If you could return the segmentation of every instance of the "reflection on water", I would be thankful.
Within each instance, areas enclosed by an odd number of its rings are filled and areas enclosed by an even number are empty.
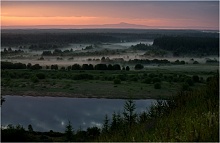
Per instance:
[[[114,99],[100,99],[78,98],[52,97],[32,97],[28,96],[24,97],[20,96],[4,96],[6,101],[1,108],[2,112],[1,116],[2,116],[1,124],[4,126],[11,124],[15,125],[20,124],[25,128],[30,124],[33,126],[34,130],[39,131],[48,131],[50,130],[64,132],[66,124],[68,123],[68,120],[70,120],[75,130],[80,129],[78,128],[85,129],[88,127],[95,126],[101,127],[106,113],[110,118],[114,111],[122,113],[123,111],[123,105],[126,100]],[[146,110],[146,107],[149,107],[156,100],[147,99],[149,100],[135,100],[137,110],[135,111],[140,112]]]

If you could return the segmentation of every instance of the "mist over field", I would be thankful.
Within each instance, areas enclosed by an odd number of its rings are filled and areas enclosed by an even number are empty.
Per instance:
[[[1,6],[1,109],[1,142],[8,142],[148,142],[219,142],[219,1],[213,1],[155,1],[102,1],[97,2],[91,1],[86,2],[74,1],[25,1],[21,2],[15,1],[2,1]]]

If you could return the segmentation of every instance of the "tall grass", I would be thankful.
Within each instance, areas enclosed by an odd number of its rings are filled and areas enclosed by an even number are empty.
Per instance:
[[[152,141],[158,142],[163,141],[169,142],[174,141],[185,141],[190,142],[203,141],[208,142],[215,141],[215,142],[219,141],[219,77],[215,75],[211,80],[206,86],[195,91],[179,92],[177,96],[165,101],[157,101],[157,103],[150,108],[149,112],[141,113],[138,117],[135,124],[130,127],[124,123],[119,124],[117,130],[111,130],[106,134],[101,134],[97,141],[143,141],[147,142]]]

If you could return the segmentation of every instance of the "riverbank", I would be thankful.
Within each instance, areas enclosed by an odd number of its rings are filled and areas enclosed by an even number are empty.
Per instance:
[[[174,95],[179,91],[189,91],[205,85],[208,78],[216,73],[213,71],[192,71],[179,71],[156,69],[147,69],[149,70],[127,71],[74,71],[52,70],[2,70],[2,74],[1,95],[10,95],[33,96],[44,96],[61,97],[84,98],[100,98],[123,99],[166,99]]]
[[[56,81],[58,80],[43,81],[33,84],[29,84],[27,80],[18,81],[14,80],[13,86],[2,88],[1,93],[2,96],[7,95],[26,96],[45,97],[43,96],[50,97],[58,97],[81,98],[96,98],[119,99],[167,99],[177,94],[178,91],[183,90],[191,90],[205,85],[205,83],[195,83],[190,87],[181,83],[171,83],[164,81],[159,82],[160,87],[155,89],[155,84],[148,84],[140,82],[128,81],[123,81],[119,84],[115,84],[111,81],[82,81],[62,80]],[[50,85],[51,82],[56,82],[56,85]],[[20,83],[21,85],[17,87],[16,83]]]

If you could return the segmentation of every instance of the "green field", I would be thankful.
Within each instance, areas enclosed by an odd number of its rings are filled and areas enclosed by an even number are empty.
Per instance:
[[[130,71],[104,71],[90,70],[78,71],[70,70],[72,71],[54,70],[2,70],[2,95],[20,95],[43,96],[59,96],[70,97],[105,98],[123,98],[145,99],[149,98],[154,99],[166,99],[174,95],[179,91],[184,90],[191,90],[201,86],[205,85],[206,81],[208,77],[214,75],[217,71],[219,65],[184,65],[180,66],[152,66],[146,67],[142,70]],[[119,79],[120,83],[115,85],[114,81],[115,79]],[[160,83],[160,88],[156,88],[154,87],[156,83]],[[194,81],[193,76],[198,76],[198,81]],[[44,75],[41,78],[39,74]]]

